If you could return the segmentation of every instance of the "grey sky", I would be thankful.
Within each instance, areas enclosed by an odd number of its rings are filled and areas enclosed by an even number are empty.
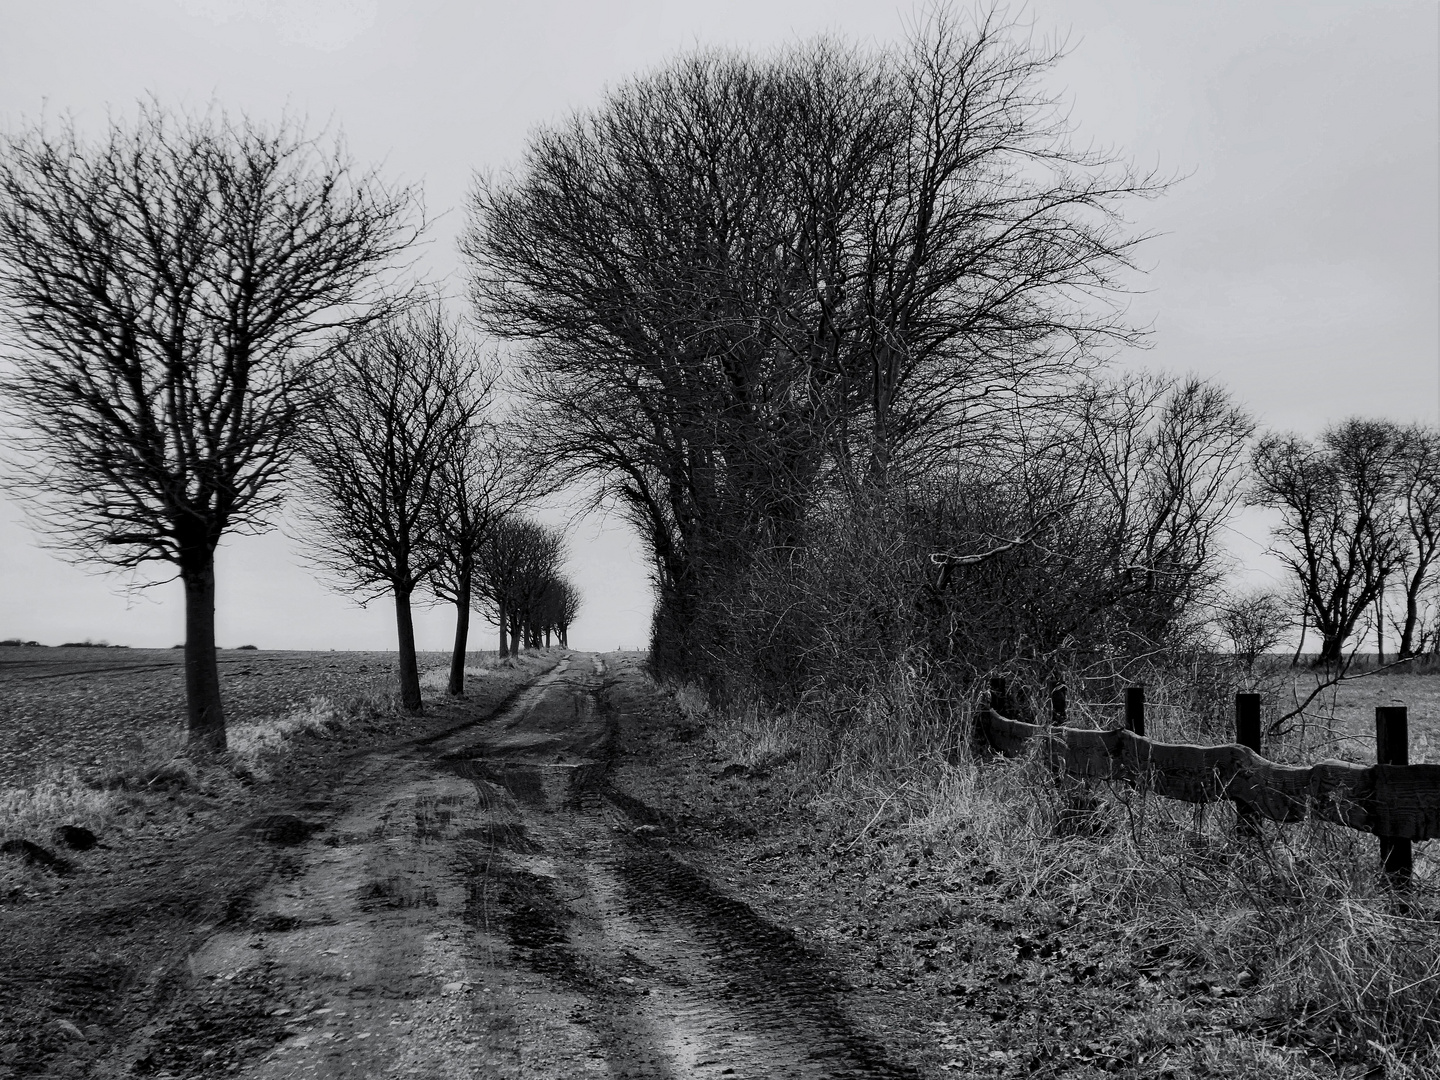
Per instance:
[[[1150,268],[1132,309],[1155,328],[1152,350],[1123,361],[1218,376],[1268,425],[1309,431],[1353,413],[1435,422],[1440,415],[1440,6],[1427,2],[1038,0],[1027,9],[1038,34],[1068,35],[1072,51],[1054,75],[1082,134],[1185,178],[1162,200],[1135,208],[1137,227],[1159,234],[1142,255]],[[471,174],[515,161],[530,129],[597,102],[604,89],[695,44],[764,48],[827,30],[861,43],[896,40],[915,8],[870,2],[759,0],[695,3],[589,0],[520,5],[450,0],[0,0],[0,125],[68,111],[91,124],[153,92],[163,103],[202,108],[211,101],[261,117],[288,110],[344,131],[354,156],[403,181],[423,183],[435,224],[423,257],[430,272],[461,288],[452,247]],[[89,636],[137,645],[170,645],[182,639],[179,585],[127,598],[116,579],[86,574],[40,551],[14,505],[0,507],[0,634],[55,642]],[[284,534],[232,540],[221,553],[218,633],[221,644],[311,648],[392,648],[391,613],[383,603],[363,612],[316,585]],[[571,640],[580,647],[639,646],[645,642],[650,604],[638,551],[620,526],[591,521],[573,534],[572,570],[588,607]],[[1263,522],[1246,518],[1235,551],[1262,571]],[[421,648],[444,648],[450,620],[440,611],[419,619]]]

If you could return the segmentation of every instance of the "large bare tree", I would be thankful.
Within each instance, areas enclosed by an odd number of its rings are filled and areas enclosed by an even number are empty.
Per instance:
[[[1119,161],[1076,147],[1041,83],[1060,53],[1029,44],[994,11],[966,21],[941,9],[903,49],[863,54],[824,40],[761,59],[719,52],[695,53],[617,89],[600,108],[538,132],[515,175],[480,181],[465,239],[479,317],[495,333],[536,343],[527,360],[535,428],[558,467],[591,480],[634,521],[650,549],[659,595],[656,637],[682,667],[703,651],[707,602],[724,592],[754,553],[802,544],[805,518],[826,486],[858,494],[945,467],[979,424],[1061,388],[1104,347],[1136,336],[1112,304],[1138,238],[1124,226],[1121,206],[1162,186]]]
[[[326,370],[327,398],[311,417],[304,434],[300,516],[311,547],[311,558],[329,573],[341,588],[358,593],[363,603],[390,592],[395,606],[402,708],[414,713],[422,710],[411,600],[446,558],[439,538],[445,509],[445,487],[486,403],[490,384],[483,359],[436,299],[359,333],[343,344]]]
[[[264,529],[276,505],[298,422],[311,399],[315,371],[340,333],[376,316],[375,274],[406,249],[416,232],[414,196],[354,167],[339,144],[315,140],[288,120],[272,126],[219,113],[176,115],[151,101],[128,123],[117,119],[92,139],[71,123],[35,126],[0,139],[0,315],[6,359],[3,389],[15,450],[10,488],[29,498],[36,518],[55,544],[73,557],[126,571],[161,562],[173,568],[185,587],[188,739],[196,749],[224,749],[225,723],[214,642],[214,549],[226,531]]]

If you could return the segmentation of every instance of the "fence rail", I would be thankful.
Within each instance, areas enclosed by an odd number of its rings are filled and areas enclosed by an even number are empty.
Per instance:
[[[1038,739],[1045,758],[1075,778],[1122,781],[1142,786],[1164,796],[1193,803],[1207,803],[1224,799],[1236,802],[1243,810],[1281,822],[1298,822],[1311,815],[1388,839],[1422,840],[1440,837],[1440,764],[1381,764],[1366,766],[1332,759],[1307,766],[1274,763],[1239,743],[1209,746],[1157,742],[1126,729],[1097,730],[1033,724],[1006,718],[992,708],[982,711],[980,728],[991,746],[1006,756],[1027,753]]]
[[[1405,706],[1376,707],[1376,766],[1329,760],[1306,766],[1282,765],[1260,756],[1260,696],[1249,692],[1235,695],[1236,743],[1213,746],[1161,743],[1145,737],[1144,688],[1132,686],[1125,691],[1125,728],[1109,730],[1079,729],[1064,726],[1067,704],[1064,686],[1051,689],[1051,725],[1032,724],[1004,717],[1007,700],[1005,679],[990,680],[990,707],[982,711],[977,729],[994,749],[1008,755],[1029,752],[1037,742],[1053,766],[1076,778],[1121,780],[1175,799],[1201,804],[1224,799],[1237,803],[1239,835],[1256,837],[1256,816],[1292,823],[1313,816],[1378,836],[1382,870],[1392,888],[1407,889],[1412,875],[1412,841],[1440,837],[1440,765],[1408,763],[1408,715]]]

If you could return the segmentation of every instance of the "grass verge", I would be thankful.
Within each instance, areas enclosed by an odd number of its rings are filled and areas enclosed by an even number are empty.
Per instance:
[[[918,995],[929,1026],[922,1055],[939,1070],[973,1076],[1082,1075],[1093,1068],[1130,1076],[1303,1078],[1371,1075],[1410,1079],[1440,1075],[1440,872],[1433,843],[1417,844],[1415,886],[1402,901],[1379,881],[1376,838],[1322,822],[1265,827],[1257,839],[1240,834],[1228,804],[1199,808],[1114,786],[1057,779],[1039,759],[1006,761],[980,754],[962,737],[969,720],[965,704],[938,708],[903,682],[841,717],[802,712],[771,716],[750,705],[709,709],[693,687],[676,690],[677,730],[700,731],[695,753],[718,766],[711,797],[718,812],[771,820],[746,858],[776,860],[744,880],[775,897],[776,916],[809,923],[812,934],[850,964],[857,985],[880,993]],[[807,872],[825,883],[786,893]],[[794,854],[814,847],[801,870]]]

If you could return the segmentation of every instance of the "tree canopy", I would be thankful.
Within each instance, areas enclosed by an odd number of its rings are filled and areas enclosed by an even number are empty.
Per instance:
[[[1060,53],[1028,43],[995,11],[967,21],[941,9],[900,49],[863,52],[822,40],[760,58],[723,51],[700,51],[614,90],[601,106],[538,131],[515,172],[479,181],[464,242],[479,319],[494,333],[528,342],[525,379],[537,441],[558,470],[590,481],[634,521],[650,550],[658,589],[657,639],[682,657],[698,655],[702,612],[759,551],[800,543],[807,514],[834,493],[854,498],[945,469],[960,447],[975,448],[1006,416],[1066,392],[1107,345],[1137,340],[1117,303],[1136,242],[1121,215],[1127,201],[1156,194],[1164,185],[1116,159],[1075,146],[1057,104],[1039,86]]]

